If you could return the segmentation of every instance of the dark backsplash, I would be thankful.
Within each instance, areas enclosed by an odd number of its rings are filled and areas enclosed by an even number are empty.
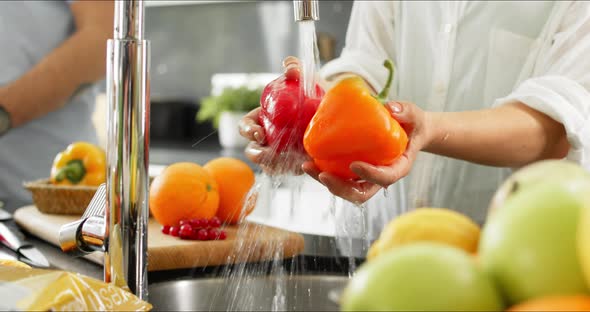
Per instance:
[[[220,1],[219,3],[193,4],[146,8],[146,38],[151,41],[151,93],[153,101],[162,102],[180,99],[196,103],[203,97],[209,95],[211,87],[211,76],[216,73],[239,73],[281,72],[281,60],[288,55],[298,55],[298,29],[293,17],[292,1],[269,1],[230,3]],[[316,31],[327,34],[336,40],[334,52],[336,56],[340,54],[344,42],[352,1],[320,1],[320,21],[316,23]]]

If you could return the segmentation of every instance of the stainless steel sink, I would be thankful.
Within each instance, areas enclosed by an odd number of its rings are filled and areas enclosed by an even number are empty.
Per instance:
[[[268,277],[218,278],[206,278],[155,283],[149,286],[149,302],[154,306],[154,310],[165,311],[177,311],[181,310],[202,311],[338,311],[339,307],[337,303],[339,296],[349,279],[343,276],[309,275],[286,276],[282,277]]]

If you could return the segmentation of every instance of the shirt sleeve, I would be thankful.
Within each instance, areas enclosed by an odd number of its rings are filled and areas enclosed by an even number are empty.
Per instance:
[[[386,81],[388,72],[383,65],[385,59],[393,57],[394,46],[393,25],[394,10],[393,1],[355,1],[352,8],[344,47],[340,56],[324,65],[320,73],[324,80],[336,74],[348,72],[356,74],[364,78],[375,90],[380,90]]]
[[[550,39],[552,43],[545,51],[539,54],[534,73],[532,77],[523,81],[511,94],[495,101],[494,106],[517,101],[545,114],[564,125],[571,148],[567,158],[580,164],[590,170],[590,6],[590,2],[580,1],[571,4],[563,18],[556,32]]]

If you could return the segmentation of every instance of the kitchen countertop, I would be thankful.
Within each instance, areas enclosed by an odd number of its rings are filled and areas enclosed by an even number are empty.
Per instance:
[[[353,260],[356,267],[364,261],[360,258],[351,258],[343,256],[338,249],[337,245],[334,238],[314,235],[303,234],[305,241],[305,247],[302,254],[292,259],[287,259],[283,261],[283,265],[291,272],[302,274],[305,273],[320,273],[336,275],[342,275],[347,274],[350,266],[349,260]],[[103,270],[102,266],[82,258],[76,258],[64,253],[57,247],[35,237],[27,235],[27,240],[38,248],[49,260],[51,265],[51,269],[64,270],[80,273],[97,279],[102,280],[103,276]],[[161,282],[168,280],[216,276],[223,271],[223,267],[209,267],[207,268],[200,268],[173,270],[149,272],[148,277],[149,283]],[[352,242],[355,244],[361,244],[361,242]],[[255,266],[260,264],[249,264]]]

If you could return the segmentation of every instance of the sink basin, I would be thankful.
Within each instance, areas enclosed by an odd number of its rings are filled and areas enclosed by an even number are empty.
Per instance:
[[[339,307],[337,303],[339,296],[349,279],[345,276],[309,275],[295,275],[294,276],[274,277],[262,276],[264,277],[222,278],[206,278],[171,281],[151,284],[149,288],[149,301],[153,306],[155,311],[176,311],[180,310],[203,311],[308,311],[338,311]]]

